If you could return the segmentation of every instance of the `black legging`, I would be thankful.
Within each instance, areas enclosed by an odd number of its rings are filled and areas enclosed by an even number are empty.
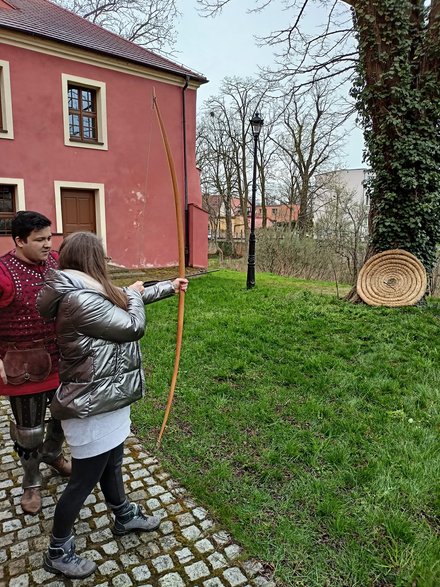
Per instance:
[[[85,501],[99,481],[99,483],[107,503],[116,506],[122,505],[126,499],[122,475],[122,466],[124,445],[123,443],[108,452],[92,457],[83,459],[72,458],[72,473],[68,483],[56,506],[52,534],[57,539],[68,537],[72,532],[74,523]]]

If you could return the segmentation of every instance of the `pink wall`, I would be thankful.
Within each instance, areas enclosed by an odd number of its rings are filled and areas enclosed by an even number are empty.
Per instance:
[[[171,180],[152,100],[154,88],[173,154],[183,206],[184,198],[184,172],[182,116],[182,87],[175,86],[7,45],[2,45],[1,58],[9,62],[10,70],[15,140],[0,140],[0,177],[23,178],[27,209],[40,211],[50,218],[56,232],[54,181],[99,183],[105,185],[107,240],[107,252],[114,262],[129,267],[178,265],[178,257],[174,207]],[[64,146],[61,73],[105,82],[107,95],[108,151]],[[201,192],[195,162],[195,125],[196,91],[188,88],[186,92],[188,202],[201,207]],[[207,240],[207,219],[200,214],[193,217],[195,224],[190,228],[196,242]],[[10,237],[0,237],[0,253],[10,249],[13,243]],[[205,258],[197,254],[198,265],[207,266],[207,252]]]
[[[203,226],[206,221],[207,216],[205,211],[201,207],[191,203],[189,206],[189,265],[193,267],[206,267],[207,265],[205,261],[208,255],[208,240],[205,235],[198,227]]]

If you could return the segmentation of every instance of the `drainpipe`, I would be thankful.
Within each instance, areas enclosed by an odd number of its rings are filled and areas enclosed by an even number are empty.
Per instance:
[[[185,266],[188,266],[189,262],[189,224],[188,201],[188,180],[187,157],[186,123],[186,108],[185,93],[189,83],[189,76],[187,75],[185,79],[185,83],[182,90],[182,112],[183,140],[183,152],[184,174],[184,207],[185,229],[184,239],[185,241]]]

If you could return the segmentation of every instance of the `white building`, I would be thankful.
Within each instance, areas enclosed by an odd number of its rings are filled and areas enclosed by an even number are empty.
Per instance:
[[[353,234],[357,234],[365,238],[368,232],[368,217],[369,205],[366,186],[370,171],[365,168],[342,169],[316,175],[313,202],[314,233],[316,237],[321,238],[341,239]]]
[[[365,168],[358,168],[354,169],[341,169],[316,175],[315,182],[315,188],[316,192],[314,209],[315,215],[320,214],[319,209],[329,201],[333,201],[342,194],[351,197],[353,203],[368,205],[368,199],[366,191],[366,183],[369,177],[370,170]]]

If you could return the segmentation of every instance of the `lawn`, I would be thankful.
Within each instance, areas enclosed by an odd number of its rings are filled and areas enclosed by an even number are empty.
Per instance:
[[[440,586],[439,457],[440,305],[434,301],[420,307],[391,309],[352,305],[336,298],[332,285],[258,274],[256,288],[247,292],[244,273],[223,270],[192,280],[186,299],[185,328],[180,370],[173,409],[159,452],[154,446],[163,416],[173,366],[177,300],[167,300],[147,307],[149,329],[142,343],[149,393],[133,410],[133,420],[148,449],[157,454],[165,467],[188,489],[244,547],[247,555],[268,563],[280,585],[308,587],[382,587],[391,586],[436,587]]]

